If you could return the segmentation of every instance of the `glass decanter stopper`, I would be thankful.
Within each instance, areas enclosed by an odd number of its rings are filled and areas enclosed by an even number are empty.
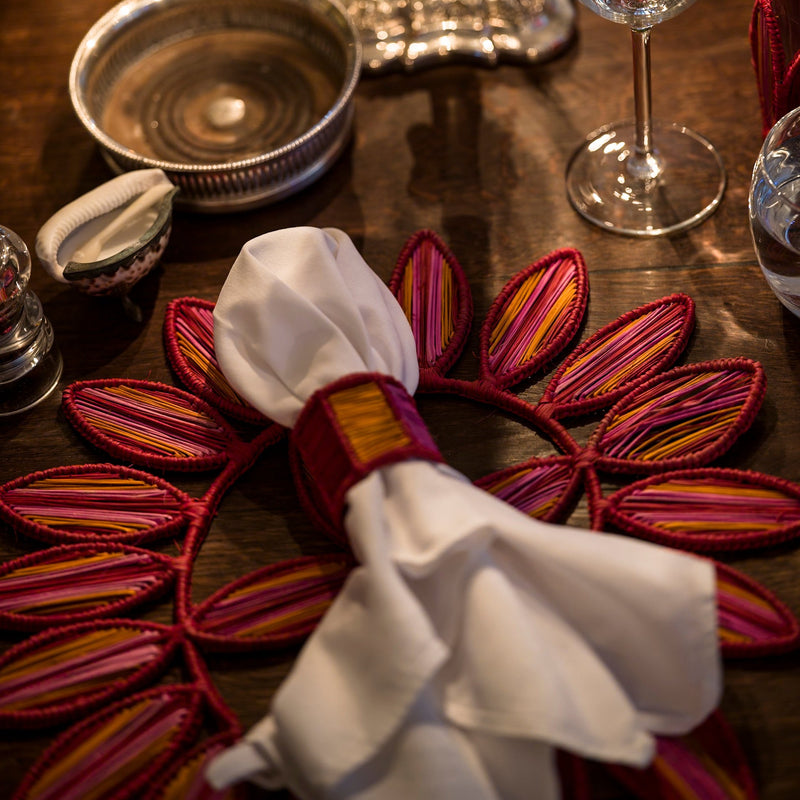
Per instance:
[[[31,270],[31,260],[27,245],[12,231],[0,225],[0,417],[28,410],[42,400],[56,387],[62,371],[61,355],[55,346],[52,326],[44,315],[41,303],[37,296],[27,288]]]

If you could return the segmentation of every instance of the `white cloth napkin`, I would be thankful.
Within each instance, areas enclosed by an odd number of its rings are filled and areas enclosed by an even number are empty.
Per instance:
[[[624,537],[537,522],[476,487],[449,467],[411,460],[375,471],[348,492],[345,527],[359,564],[299,656],[291,672],[273,698],[270,715],[211,763],[207,777],[218,788],[246,779],[269,788],[287,787],[300,798],[357,798],[361,800],[547,800],[559,796],[553,756],[555,746],[592,758],[643,766],[653,755],[653,733],[680,734],[699,724],[718,703],[721,687],[713,564],[702,559]],[[414,342],[402,310],[344,233],[334,229],[295,228],[266,234],[246,244],[235,262],[215,308],[215,348],[222,370],[235,389],[266,415],[291,427],[311,393],[352,372],[377,371],[395,376],[413,393],[418,376]]]

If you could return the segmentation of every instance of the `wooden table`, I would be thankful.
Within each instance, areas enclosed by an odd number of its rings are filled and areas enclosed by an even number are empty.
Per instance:
[[[653,37],[654,114],[693,126],[716,144],[728,169],[728,188],[718,213],[699,227],[669,239],[639,241],[606,233],[584,222],[570,208],[564,192],[564,167],[583,134],[603,123],[632,114],[630,51],[627,31],[579,8],[579,37],[566,53],[545,65],[486,68],[452,63],[412,75],[396,74],[363,80],[357,92],[354,137],[347,151],[316,184],[279,204],[231,216],[176,213],[173,235],[161,267],[133,290],[145,316],[140,325],[125,317],[116,301],[90,298],[55,283],[35,264],[32,284],[51,319],[65,362],[62,386],[79,379],[125,377],[175,382],[162,350],[162,322],[168,301],[187,294],[214,301],[239,248],[254,235],[292,225],[334,226],[348,232],[371,267],[387,278],[407,237],[421,227],[437,230],[461,261],[471,283],[478,321],[509,276],[549,251],[564,246],[579,248],[588,263],[591,292],[584,337],[627,310],[678,290],[692,296],[697,303],[697,325],[684,361],[743,356],[762,362],[769,382],[766,399],[753,427],[717,464],[757,470],[800,482],[799,321],[782,308],[764,283],[753,254],[746,209],[750,171],[761,141],[759,109],[747,35],[752,0],[701,1],[656,31]],[[0,221],[32,245],[39,227],[56,209],[110,177],[108,169],[72,111],[66,86],[70,59],[89,26],[112,4],[107,0],[5,0],[0,7]],[[196,599],[258,566],[295,555],[328,551],[331,545],[309,523],[296,500],[283,444],[272,448],[225,499],[197,565]],[[800,752],[800,663],[797,654],[728,664],[723,708],[742,741],[764,800],[794,800],[800,791],[796,753]],[[550,447],[501,413],[446,399],[424,398],[420,405],[448,460],[473,478]],[[59,409],[59,391],[28,414],[2,420],[0,482],[48,467],[106,460],[75,433]],[[227,701],[247,727],[266,713],[271,695],[292,663],[293,651],[210,660],[213,677]],[[800,612],[800,554],[792,546],[729,559]],[[0,786],[12,788],[56,732],[0,733]],[[33,551],[40,545],[0,530],[0,556],[6,558]],[[198,494],[208,485],[206,476],[173,477],[177,486]],[[170,603],[146,609],[144,618],[170,622]],[[459,371],[469,375],[477,339],[474,333]],[[586,525],[586,506],[580,503],[571,521]],[[524,394],[537,399],[544,384],[533,383]],[[1,634],[4,647],[20,640],[19,634]],[[625,796],[608,787],[607,797]],[[175,542],[161,548],[175,554]]]

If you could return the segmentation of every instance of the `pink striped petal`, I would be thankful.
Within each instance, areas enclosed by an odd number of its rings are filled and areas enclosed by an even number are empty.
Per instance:
[[[93,710],[155,678],[164,668],[176,645],[176,640],[171,628],[157,624],[124,620],[107,620],[78,624],[37,634],[13,647],[0,657],[0,728],[38,727],[62,722],[75,714]]]
[[[167,307],[164,324],[164,335],[167,355],[173,369],[181,380],[192,392],[223,412],[243,421],[258,424],[268,424],[268,420],[235,392],[221,371],[215,352],[213,336],[213,314],[215,303],[191,297],[184,297],[172,301]]]
[[[471,323],[472,311],[471,295],[463,270],[453,254],[436,233],[424,229],[411,236],[402,250],[388,285],[405,312],[415,338],[420,369],[431,369],[442,375],[450,368],[461,352]]]
[[[301,641],[313,630],[335,597],[353,566],[351,558],[342,553],[302,557],[264,567],[224,587],[199,606],[194,617],[193,637],[208,649],[241,650],[284,645]]]
[[[695,730],[682,737],[657,737],[656,755],[651,766],[641,770],[609,764],[606,769],[641,800],[667,799],[672,800],[756,800],[757,796],[754,779],[742,749],[733,730],[718,710]]]
[[[243,800],[250,795],[246,786],[241,785],[222,790],[214,790],[205,778],[205,772],[210,760],[233,743],[233,738],[226,733],[203,741],[192,750],[179,755],[177,759],[173,759],[167,772],[159,778],[158,783],[142,800]]]
[[[597,332],[572,352],[556,372],[545,390],[540,405],[553,404],[552,414],[559,417],[581,414],[612,405],[624,395],[635,381],[645,380],[672,365],[683,350],[694,323],[694,303],[686,295],[674,295],[651,303],[626,314]]]
[[[745,574],[721,563],[716,563],[717,577],[717,598],[719,637],[721,650],[724,655],[734,657],[757,657],[796,649],[800,643],[800,624],[790,609],[774,594]]]
[[[489,311],[481,330],[481,376],[499,387],[508,387],[534,374],[561,352],[576,333],[585,311],[588,294],[588,283],[585,264],[580,253],[569,248],[551,253],[515,275],[498,296]]]
[[[670,472],[650,477],[625,487],[607,498],[606,519],[615,526],[636,536],[683,549],[707,552],[717,552],[767,546],[791,540],[800,535],[800,486],[778,478],[753,472],[708,468]]]
[[[113,456],[145,466],[184,471],[212,469],[224,465],[228,459],[228,451],[238,440],[229,424],[208,404],[191,394],[167,385],[145,381],[108,379],[73,383],[63,392],[62,401],[65,415],[78,431],[93,443]]]
[[[39,540],[57,543],[96,542],[120,542],[139,544],[179,535],[186,525],[184,510],[191,501],[190,497],[166,481],[144,472],[110,464],[59,467],[31,474],[14,480],[0,487],[0,517],[17,530]]]
[[[578,475],[574,469],[572,458],[565,456],[555,456],[542,459],[534,458],[522,464],[510,467],[476,480],[475,484],[523,512],[537,519],[552,521],[560,519],[575,495],[579,487],[576,483]]]
[[[120,614],[163,594],[172,583],[175,574],[171,559],[140,549],[114,544],[85,544],[58,547],[29,555],[0,565],[0,628],[38,630],[51,626],[70,624],[87,619]]]
[[[610,471],[648,473],[704,465],[725,452],[753,421],[765,393],[765,379],[762,367],[758,363],[743,359],[729,359],[678,367],[651,380],[633,390],[615,405],[601,422],[589,443],[590,450],[598,453],[597,466]]]
[[[15,793],[14,800],[96,800],[113,797],[117,800],[140,799],[160,781],[164,773],[189,746],[201,722],[202,693],[193,687],[170,685],[147,690],[118,702],[75,725],[60,736],[46,751],[25,777]]]

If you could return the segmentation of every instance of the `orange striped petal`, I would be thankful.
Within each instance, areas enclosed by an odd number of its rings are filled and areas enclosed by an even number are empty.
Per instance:
[[[534,458],[522,464],[516,465],[491,474],[475,481],[475,485],[487,491],[534,518],[549,521],[559,520],[573,499],[579,487],[578,482],[579,474],[573,469],[572,458],[565,456],[556,456],[547,458]]]
[[[241,785],[221,790],[214,790],[206,780],[205,776],[206,768],[212,759],[233,743],[233,738],[228,733],[202,741],[196,748],[173,760],[168,771],[153,789],[142,800],[243,800],[250,795],[245,786]]]
[[[238,441],[232,428],[211,406],[188,392],[154,382],[110,379],[74,383],[64,391],[62,401],[65,415],[78,431],[97,446],[114,456],[140,465],[186,471],[220,468],[228,459],[228,450]]]
[[[642,770],[613,765],[606,767],[617,779],[642,800],[757,800],[754,778],[733,730],[718,710],[695,730],[682,737],[656,737],[656,756],[650,767]]]
[[[315,627],[335,597],[353,566],[352,560],[345,553],[303,557],[267,566],[239,579],[220,590],[196,609],[192,636],[208,648],[218,650],[242,650],[290,644],[304,639]]]
[[[800,643],[800,624],[792,612],[778,597],[750,577],[726,565],[716,563],[717,577],[717,598],[719,638],[721,650],[724,655],[734,657],[755,657],[794,650]]]
[[[702,466],[724,453],[752,422],[763,398],[766,381],[760,364],[744,359],[731,359],[689,365],[673,369],[637,387],[616,404],[601,422],[588,446],[598,454],[597,465],[604,469],[623,472],[658,472],[670,469]]]
[[[560,417],[581,414],[612,405],[631,389],[632,382],[645,380],[672,365],[683,350],[694,323],[694,303],[687,295],[674,295],[651,303],[624,315],[600,330],[574,350],[556,372],[544,392],[541,404],[552,404],[554,415]]]
[[[577,332],[585,311],[588,295],[588,283],[585,264],[580,253],[572,249],[563,249],[551,253],[520,272],[506,285],[493,304],[481,329],[481,375],[500,387],[507,387],[531,376],[560,353]]]
[[[173,582],[175,572],[170,558],[136,548],[111,544],[85,544],[58,547],[29,555],[0,565],[0,626],[11,629],[40,630],[49,626],[63,625],[101,616],[117,615],[163,594]]]
[[[187,495],[166,481],[144,472],[110,464],[99,464],[70,467],[58,467],[19,478],[0,487],[0,517],[17,530],[39,540],[57,543],[98,542],[118,542],[140,544],[180,534],[186,525],[183,509],[192,501]]]
[[[673,471],[650,477],[627,486],[607,498],[606,519],[619,528],[638,537],[688,550],[715,552],[767,546],[795,539],[800,533],[800,486],[772,476],[746,471],[707,468],[698,470]]]
[[[15,795],[15,800],[93,800],[142,798],[155,781],[161,781],[163,773],[189,746],[201,722],[202,693],[193,687],[170,685],[148,690],[116,703],[67,730],[49,747],[23,780]]]
[[[164,324],[164,335],[167,355],[172,367],[185,386],[195,394],[223,412],[243,421],[258,424],[265,424],[269,422],[259,411],[254,408],[232,388],[222,372],[215,353],[213,334],[213,313],[215,303],[191,297],[184,297],[172,301],[167,307]]]
[[[461,266],[453,254],[436,233],[423,229],[411,236],[402,250],[389,282],[389,287],[403,309],[411,327],[416,343],[418,361],[422,370],[431,369],[443,375],[452,365],[461,352],[471,323],[472,305],[470,290]]]
[[[90,711],[154,679],[162,672],[177,643],[171,628],[157,624],[124,620],[106,620],[77,624],[61,629],[53,629],[37,634],[13,647],[0,657],[0,728],[38,727],[60,723],[72,716]]]

